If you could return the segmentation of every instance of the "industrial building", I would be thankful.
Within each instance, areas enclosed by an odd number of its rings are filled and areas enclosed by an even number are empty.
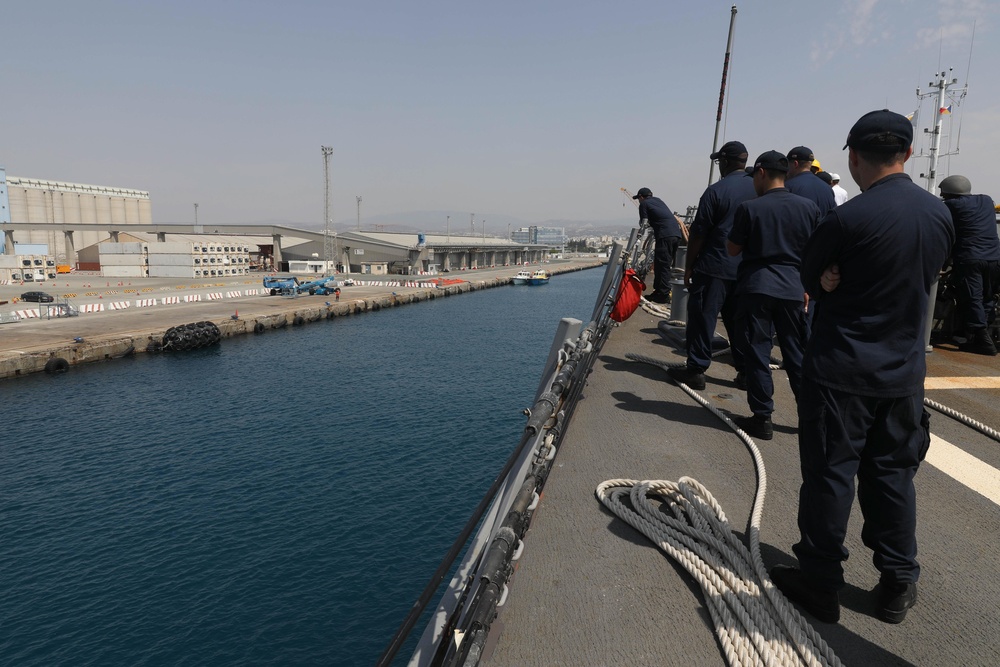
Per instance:
[[[544,245],[549,247],[562,249],[566,243],[566,239],[565,228],[561,228],[537,226],[530,226],[520,228],[511,232],[511,239],[515,242],[519,243]]]
[[[0,166],[0,225],[14,222],[29,223],[49,223],[52,229],[33,229],[19,234],[17,241],[22,244],[46,244],[49,253],[57,264],[72,263],[72,247],[67,252],[67,239],[57,226],[62,223],[93,223],[123,226],[152,223],[151,201],[148,192],[117,187],[90,185],[39,179],[7,176],[4,168]],[[92,245],[108,237],[106,233],[96,231],[80,231],[73,240],[77,248]]]
[[[15,248],[32,246],[31,263],[40,258],[46,269],[56,266],[71,266],[74,270],[99,271],[110,277],[167,277],[204,278],[242,274],[254,268],[285,271],[292,266],[313,274],[334,266],[338,272],[380,275],[413,275],[538,262],[547,258],[550,248],[562,245],[562,229],[558,230],[558,243],[554,237],[528,241],[469,235],[355,231],[326,233],[277,225],[221,225],[153,224],[149,192],[116,187],[96,186],[8,176],[0,166],[0,227],[4,233],[0,267],[0,279],[23,279],[22,262]],[[531,227],[533,240],[539,237],[538,228]]]

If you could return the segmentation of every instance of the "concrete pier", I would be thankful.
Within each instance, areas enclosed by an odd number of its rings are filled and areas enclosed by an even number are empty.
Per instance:
[[[463,280],[457,283],[435,287],[357,286],[343,287],[339,302],[333,296],[303,295],[295,298],[261,295],[216,300],[203,300],[145,308],[127,308],[66,318],[44,319],[33,318],[0,325],[0,380],[40,372],[63,358],[70,367],[145,353],[150,343],[159,343],[169,328],[198,321],[212,321],[219,327],[223,338],[292,326],[427,301],[510,284],[512,278],[521,267],[511,266],[430,276],[351,276],[356,279],[423,283],[438,278]],[[174,285],[165,279],[125,279],[75,275],[41,283],[0,286],[0,311],[4,313],[47,305],[13,301],[25,291],[40,290],[79,305],[86,301],[108,304],[117,300],[127,301],[144,296],[155,297],[209,293],[261,285],[261,275],[208,284]],[[542,266],[553,275],[603,265],[603,260],[591,258],[552,261]]]

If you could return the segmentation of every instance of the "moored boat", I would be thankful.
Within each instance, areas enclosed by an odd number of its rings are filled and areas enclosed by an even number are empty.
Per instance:
[[[524,285],[528,283],[532,276],[531,272],[526,269],[522,269],[516,274],[513,279],[513,285]]]
[[[544,269],[538,269],[532,273],[528,281],[528,285],[543,285],[548,283],[550,276]]]

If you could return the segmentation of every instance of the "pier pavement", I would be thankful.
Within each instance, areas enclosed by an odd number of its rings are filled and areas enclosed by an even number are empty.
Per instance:
[[[72,365],[110,359],[128,354],[144,352],[149,342],[159,342],[167,328],[199,321],[215,321],[225,337],[253,332],[258,322],[265,330],[423,301],[508,284],[522,266],[507,266],[452,272],[431,276],[375,276],[354,274],[337,277],[386,284],[343,286],[339,302],[333,296],[303,295],[292,298],[268,295],[262,288],[263,273],[208,281],[190,281],[160,278],[107,278],[96,275],[68,274],[46,282],[0,285],[0,314],[37,308],[46,304],[13,301],[26,291],[44,291],[60,300],[67,299],[76,307],[103,303],[105,311],[54,319],[26,318],[0,325],[0,379],[42,371],[50,358],[64,358]],[[607,259],[583,257],[576,259],[559,259],[528,268],[543,268],[554,274],[601,266]],[[136,299],[162,299],[166,296],[181,296],[181,302],[141,308],[133,306]],[[438,287],[388,286],[394,282],[426,283],[438,278],[456,282]],[[257,295],[227,297],[229,292],[261,289]],[[110,303],[129,302],[129,308],[111,311]],[[201,295],[202,301],[184,302],[184,295]],[[210,301],[208,295],[221,293],[225,298]]]
[[[595,488],[607,479],[676,480],[685,475],[701,481],[720,502],[732,526],[744,543],[756,485],[752,460],[742,441],[720,420],[672,383],[662,368],[626,359],[627,352],[679,363],[683,354],[656,332],[661,319],[640,309],[608,338],[574,412],[524,542],[524,550],[509,585],[509,596],[494,622],[482,665],[505,667],[525,665],[726,665],[699,587],[691,576],[637,531],[607,510],[595,497]],[[932,409],[931,425],[934,441],[917,475],[919,560],[922,567],[918,601],[901,625],[888,625],[875,618],[872,591],[879,578],[861,541],[862,517],[855,503],[846,543],[852,556],[845,564],[847,587],[841,592],[842,614],[839,624],[823,624],[805,615],[845,665],[1000,665],[1000,547],[1000,443]],[[796,519],[800,478],[795,404],[784,373],[776,370],[775,439],[757,442],[766,466],[768,485],[761,528],[762,555],[765,565],[796,564],[790,547],[798,538]],[[1000,357],[989,358],[937,347],[928,357],[927,397],[997,429],[1000,424]],[[730,357],[722,356],[708,369],[708,386],[700,394],[729,415],[749,415],[744,393],[736,389]]]

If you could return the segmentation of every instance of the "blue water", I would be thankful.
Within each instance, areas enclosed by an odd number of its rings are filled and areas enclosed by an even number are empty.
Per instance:
[[[212,349],[128,359],[73,369],[67,374],[0,381],[4,428],[0,445],[0,665],[373,665],[518,440],[560,316],[588,320],[604,269],[558,275],[546,287],[504,287],[225,341]]]

